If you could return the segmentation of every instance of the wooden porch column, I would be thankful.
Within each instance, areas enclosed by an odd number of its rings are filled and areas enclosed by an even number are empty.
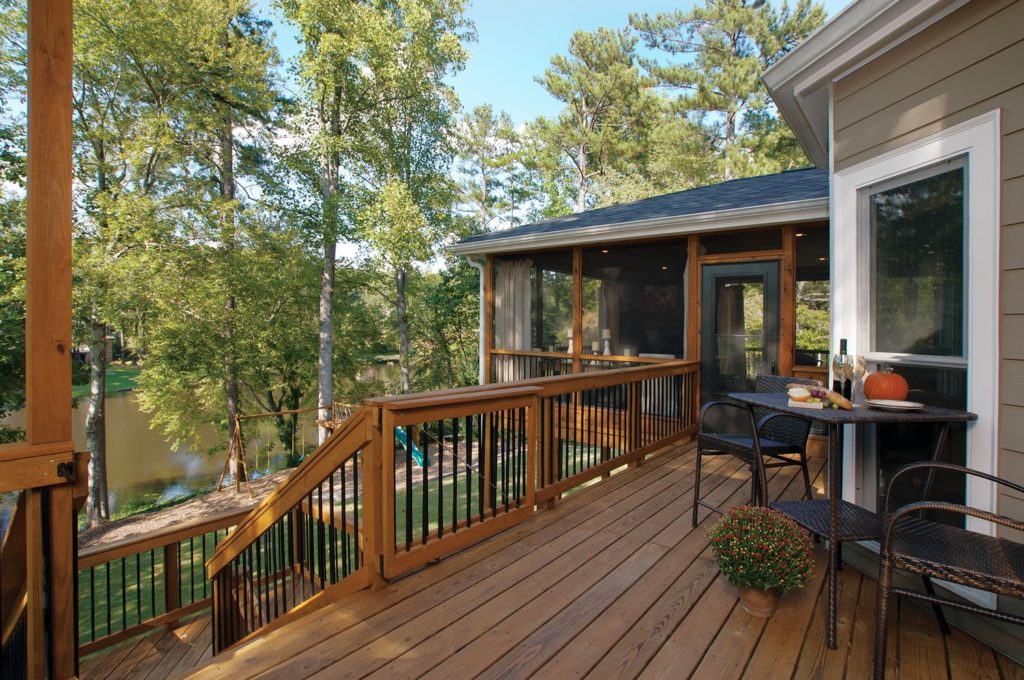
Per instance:
[[[26,286],[26,433],[28,446],[73,452],[71,421],[71,245],[72,127],[72,0],[28,0],[28,124]],[[40,526],[45,532],[49,555],[44,563],[41,556],[28,555],[30,565],[39,565],[48,575],[49,643],[49,676],[63,679],[77,674],[77,634],[75,616],[75,541],[70,483],[39,492],[48,508],[48,526]],[[44,621],[38,620],[42,607],[30,607],[30,636],[43,632]],[[30,660],[31,675],[35,677],[43,665],[39,659]],[[29,653],[38,653],[39,647],[33,644]],[[30,544],[34,550],[41,550],[42,544]]]
[[[483,272],[484,280],[484,293],[485,297],[483,326],[485,361],[484,360],[485,372],[483,383],[487,384],[492,382],[493,367],[492,362],[492,350],[494,346],[493,324],[494,314],[494,260],[493,255],[487,255]]]
[[[583,345],[582,331],[583,301],[583,284],[582,247],[577,246],[573,248],[572,254],[573,258],[572,263],[573,280],[572,285],[572,328],[573,334],[572,343],[569,350],[573,357],[573,373],[577,374],[581,373],[581,364],[580,355]]]
[[[780,291],[779,348],[778,369],[779,375],[791,376],[795,358],[796,308],[796,227],[786,225],[782,232],[782,246],[783,252],[780,269]]]
[[[699,251],[699,236],[692,235],[687,238],[687,271],[686,292],[687,298],[686,339],[686,359],[700,361],[700,265],[698,261]]]

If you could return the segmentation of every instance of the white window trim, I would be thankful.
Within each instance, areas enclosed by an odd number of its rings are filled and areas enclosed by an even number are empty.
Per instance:
[[[867,333],[870,324],[859,318],[868,292],[861,284],[859,270],[868,260],[858,210],[861,189],[960,156],[967,156],[968,235],[969,245],[966,266],[967,314],[965,332],[968,372],[967,409],[980,417],[967,427],[967,467],[995,475],[997,464],[999,346],[998,342],[999,282],[1000,132],[1000,113],[998,109],[833,174],[831,189],[831,331],[834,344],[840,338],[849,338],[850,352],[864,354],[874,360],[881,355],[868,351],[871,340]],[[995,512],[998,493],[993,483],[977,478],[969,478],[965,496],[968,505]],[[853,502],[864,502],[858,489],[860,465],[856,455],[845,456],[843,475],[843,498]],[[968,529],[994,535],[991,523],[968,517]],[[854,428],[845,428],[844,451],[857,451]],[[970,594],[973,599],[989,600],[976,591]]]

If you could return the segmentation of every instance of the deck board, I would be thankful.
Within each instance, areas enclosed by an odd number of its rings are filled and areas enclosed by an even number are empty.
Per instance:
[[[876,582],[850,567],[840,573],[839,650],[827,650],[824,643],[825,553],[817,546],[817,576],[807,588],[787,595],[772,620],[753,619],[737,606],[736,591],[717,573],[704,533],[716,517],[702,508],[697,528],[690,527],[694,460],[690,443],[576,493],[514,528],[378,590],[355,593],[251,642],[209,660],[209,617],[190,621],[188,646],[181,645],[182,628],[139,639],[84,661],[82,678],[147,677],[153,680],[189,673],[198,678],[569,678],[713,678],[869,677],[873,650]],[[928,611],[894,600],[890,654],[891,677],[1022,677],[1022,668],[958,631],[944,641]],[[743,504],[749,497],[749,474],[736,462],[724,457],[708,460],[701,489],[714,502],[728,506]],[[795,468],[773,469],[769,485],[772,497],[799,498],[802,484]],[[822,490],[822,461],[811,463],[815,489]]]

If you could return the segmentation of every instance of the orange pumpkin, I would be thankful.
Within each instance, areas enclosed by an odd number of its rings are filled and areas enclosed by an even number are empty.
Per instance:
[[[873,373],[867,376],[864,382],[864,394],[867,399],[878,399],[905,400],[909,392],[908,382],[901,376],[895,373],[890,369]]]

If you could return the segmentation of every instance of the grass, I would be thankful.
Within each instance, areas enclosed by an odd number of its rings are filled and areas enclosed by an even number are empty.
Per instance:
[[[119,631],[165,612],[162,550],[156,549],[79,571],[79,621],[80,639],[85,642]],[[182,606],[208,595],[211,591],[206,579],[204,557],[209,558],[215,550],[213,533],[190,542],[186,540],[179,544],[180,595]],[[432,477],[427,482],[427,521],[430,538],[436,536],[438,491],[443,491],[445,524],[444,535],[451,533],[452,493],[456,495],[456,520],[466,521],[467,476],[461,461],[459,473],[439,479]],[[422,468],[413,468],[413,492],[412,516],[406,517],[406,489],[397,490],[395,497],[396,548],[402,551],[405,547],[407,525],[412,525],[412,547],[422,542]],[[576,445],[569,454],[570,461],[575,459],[579,472],[594,463],[599,450]],[[471,473],[472,494],[471,509],[474,524],[478,521],[479,503],[479,488],[477,474]],[[345,509],[351,522],[353,506],[350,500]],[[397,478],[404,481],[404,470],[396,470]],[[344,541],[345,537],[339,531],[335,540]],[[503,470],[499,464],[496,476],[499,480]],[[499,513],[505,509],[499,496]],[[360,530],[364,520],[360,512]],[[314,532],[314,544],[320,540]],[[203,541],[207,549],[203,555]]]
[[[107,370],[106,388],[105,392],[106,396],[113,396],[123,391],[134,389],[141,370],[137,367],[130,366],[110,365]],[[86,398],[89,394],[89,383],[77,384],[72,386],[72,398]]]

